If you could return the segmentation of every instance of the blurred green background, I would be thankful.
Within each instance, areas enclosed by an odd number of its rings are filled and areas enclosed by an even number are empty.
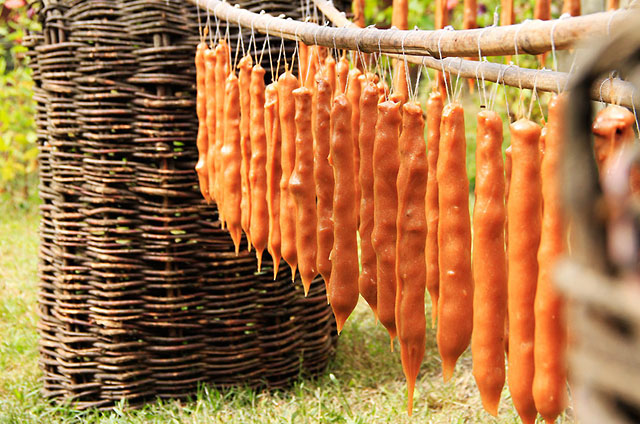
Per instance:
[[[36,144],[35,121],[35,105],[32,99],[32,86],[31,71],[25,55],[26,50],[21,44],[26,30],[38,30],[38,25],[31,17],[34,11],[21,1],[5,0],[0,11],[0,202],[9,202],[16,207],[24,207],[35,199],[37,182],[37,160],[38,150]]]

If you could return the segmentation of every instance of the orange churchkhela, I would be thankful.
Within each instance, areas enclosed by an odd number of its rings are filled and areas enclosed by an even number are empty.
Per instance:
[[[508,314],[509,326],[508,343],[509,355],[508,380],[513,402],[520,417],[525,424],[535,423],[537,413],[532,392],[534,373],[534,305],[538,274],[537,250],[539,246],[541,226],[542,200],[540,177],[540,156],[539,139],[541,131],[540,126],[526,119],[520,119],[510,125],[512,145],[512,168],[507,209],[508,219],[508,256],[509,260],[508,273]]]
[[[217,60],[215,52],[213,48],[205,51],[204,55],[205,65],[205,78],[206,100],[207,107],[206,110],[206,117],[208,137],[208,146],[206,160],[206,165],[208,172],[208,179],[209,197],[215,201],[216,168],[216,125],[217,114],[216,99],[216,77],[215,73]]]
[[[312,122],[312,105],[313,95],[312,91],[305,87],[301,87],[293,91],[295,101],[296,147],[295,165],[289,182],[290,190],[296,204],[296,243],[298,266],[306,297],[313,279],[317,275],[316,264],[317,241],[316,236],[316,197],[314,181],[313,133]]]
[[[260,64],[255,64],[251,73],[250,90],[250,132],[251,154],[249,176],[251,203],[250,230],[252,242],[255,249],[258,263],[258,272],[261,268],[262,255],[267,245],[269,232],[269,218],[267,200],[267,137],[265,127],[265,86],[264,79],[265,71]]]
[[[219,215],[223,228],[225,224],[224,207],[224,175],[223,156],[222,152],[225,139],[225,118],[224,114],[225,100],[225,84],[227,76],[230,72],[229,63],[229,49],[226,42],[223,38],[216,47],[215,52],[216,57],[215,70],[215,110],[216,136],[213,156],[215,161],[215,166],[214,197],[218,205]]]
[[[377,115],[378,95],[378,89],[375,83],[365,78],[361,95],[359,107],[361,114],[359,133],[359,153],[360,157],[359,174],[359,181],[361,188],[361,194],[359,212],[359,231],[361,242],[360,246],[361,254],[361,270],[358,283],[360,293],[367,302],[377,317],[377,270],[376,255],[373,248],[371,236],[374,224],[374,182],[373,153]]]
[[[374,141],[373,159],[374,179],[374,223],[371,238],[373,247],[376,254],[377,271],[377,306],[378,318],[388,331],[392,342],[396,335],[395,309],[396,291],[396,230],[398,195],[397,190],[397,177],[399,166],[398,144],[401,120],[400,103],[389,100],[378,105],[378,116]]]
[[[507,275],[504,227],[506,218],[504,169],[501,148],[503,139],[502,120],[496,112],[485,110],[478,113],[476,155],[476,178],[473,223],[473,261],[472,265],[474,282],[473,327],[471,346],[473,361],[473,374],[480,392],[484,409],[496,417],[500,398],[505,379],[505,369],[504,348],[505,338],[504,327],[507,304]]]
[[[337,65],[335,60],[331,54],[328,54],[325,60],[325,76],[330,84],[332,96],[336,92],[337,82]]]
[[[592,126],[592,131],[594,135],[594,149],[596,162],[601,173],[605,163],[613,154],[617,150],[626,142],[634,138],[633,126],[635,123],[635,118],[632,112],[622,106],[614,105],[609,105],[597,113]]]
[[[510,144],[505,150],[505,204],[508,205],[510,184],[511,179],[512,165],[512,147]],[[506,355],[508,355],[508,312],[505,317],[504,331],[505,339],[504,346]],[[509,239],[508,234],[508,212],[505,218],[505,250],[508,252]],[[508,270],[509,258],[507,253],[507,272]]]
[[[445,28],[449,23],[448,8],[447,6],[448,0],[435,0],[434,22],[436,30]],[[441,92],[443,97],[447,96],[445,80],[445,77],[441,71],[437,71],[436,74],[436,79],[438,88]]]
[[[274,269],[274,280],[277,275],[281,258],[280,202],[281,203],[280,181],[282,174],[280,158],[281,158],[281,136],[280,123],[278,111],[278,96],[277,83],[275,82],[268,85],[265,90],[265,129],[267,145],[267,162],[266,166],[267,184],[267,202],[269,221],[268,250],[273,259]]]
[[[207,113],[206,79],[205,58],[204,60],[205,51],[209,51],[205,42],[200,42],[197,46],[195,59],[197,95],[196,100],[196,111],[199,123],[197,137],[198,161],[195,168],[198,176],[200,189],[201,193],[207,202],[212,201],[209,192],[207,163],[208,143],[208,129],[206,121]]]
[[[232,72],[226,80],[225,89],[224,122],[225,126],[224,137],[224,145],[222,151],[222,172],[224,172],[223,198],[224,198],[223,208],[228,230],[234,243],[236,255],[238,255],[242,232],[241,225],[241,166],[242,158],[240,144],[241,140],[240,127],[240,102],[239,83],[236,74]]]
[[[359,126],[360,116],[359,105],[362,89],[362,84],[359,78],[362,74],[360,70],[356,68],[349,71],[347,93],[346,91],[347,98],[351,105],[352,113],[351,111],[352,134],[354,141],[354,170],[356,177],[356,196],[357,206],[360,203],[361,189],[357,176],[359,175],[360,157],[359,150]]]
[[[539,20],[547,20],[551,19],[551,0],[536,0],[534,8],[534,19]],[[546,62],[546,53],[538,55],[541,67],[544,67]]]
[[[251,188],[249,176],[250,172],[251,148],[250,135],[251,131],[250,112],[250,89],[252,65],[252,59],[250,55],[245,55],[238,64],[239,72],[240,106],[241,112],[241,145],[240,143],[242,161],[241,162],[241,227],[246,235],[249,249],[251,248],[252,242],[250,231],[251,207]]]
[[[298,41],[298,79],[301,85],[304,85],[305,77],[307,72],[308,62],[309,47],[304,42]]]
[[[340,94],[346,94],[347,86],[349,71],[349,63],[344,53],[336,65],[336,78],[335,95]]]
[[[477,0],[464,0],[463,15],[463,29],[473,29],[477,28],[477,13],[478,11]],[[475,83],[475,79],[469,77],[468,81],[467,79],[470,92],[473,92],[474,87]],[[466,58],[471,60],[475,60],[479,59],[475,56]]]
[[[541,190],[544,204],[538,258],[538,279],[534,307],[535,319],[533,396],[536,408],[548,424],[553,423],[566,407],[567,403],[566,381],[567,377],[566,362],[566,352],[567,334],[564,301],[555,288],[552,279],[552,274],[558,259],[566,251],[565,244],[564,213],[562,205],[561,183],[562,179],[561,161],[564,145],[564,110],[567,104],[567,96],[563,94],[550,100],[549,107],[545,152],[541,162]]]
[[[281,134],[281,162],[282,174],[280,182],[280,218],[281,240],[281,253],[284,260],[290,265],[292,272],[292,279],[295,279],[297,264],[296,239],[296,206],[295,201],[290,191],[289,183],[295,162],[295,140],[296,136],[295,117],[295,104],[293,92],[299,85],[297,79],[290,71],[286,71],[278,79],[278,105]]]
[[[428,228],[425,251],[427,274],[426,286],[431,298],[432,312],[432,327],[436,326],[439,292],[438,236],[438,217],[439,213],[438,198],[437,165],[439,149],[441,116],[444,103],[442,92],[434,89],[427,100],[427,142],[428,152],[427,157],[428,167],[427,185],[425,203],[426,201],[427,224]]]
[[[353,139],[351,133],[351,107],[345,95],[340,93],[334,100],[331,112],[331,129],[330,162],[333,167],[335,185],[333,201],[334,244],[331,254],[331,260],[332,266],[330,287],[330,303],[335,315],[338,333],[342,331],[345,322],[357,304],[359,295],[358,288],[358,273],[357,222],[357,210],[355,198],[355,175],[353,167]]]
[[[300,81],[301,85],[313,91],[315,84],[315,78],[318,70],[319,62],[319,46],[309,46],[308,51],[307,68],[303,77],[304,79]]]
[[[422,109],[418,103],[406,103],[403,107],[402,131],[399,141],[400,165],[397,178],[398,196],[396,264],[396,275],[397,285],[395,311],[396,326],[401,349],[401,359],[408,386],[408,414],[412,413],[415,382],[425,353],[426,339],[425,295],[426,275],[425,249],[427,230],[425,203],[427,173],[426,146],[424,138],[424,121]]]
[[[439,214],[438,231],[439,263],[439,290],[437,336],[438,348],[442,359],[443,375],[445,382],[451,378],[458,358],[469,345],[472,330],[473,284],[471,266],[471,233],[468,202],[468,181],[466,171],[466,144],[464,126],[464,114],[462,106],[458,104],[448,104],[443,110],[441,122],[439,153],[437,167]]]
[[[394,59],[393,62],[393,89],[403,105],[408,100],[407,69],[404,60]],[[392,0],[392,26],[400,30],[408,30],[408,15],[409,9],[408,4],[408,0]]]
[[[332,219],[333,209],[334,179],[333,171],[328,159],[330,151],[331,127],[331,101],[333,90],[327,75],[320,75],[317,80],[314,92],[314,101],[316,105],[316,118],[314,130],[314,177],[317,200],[316,208],[317,216],[317,242],[316,269],[323,276],[328,294],[331,274],[331,265],[330,254],[333,247],[333,223]]]
[[[580,16],[581,12],[581,1],[579,0],[565,0],[563,3],[562,14],[568,13],[572,16]]]

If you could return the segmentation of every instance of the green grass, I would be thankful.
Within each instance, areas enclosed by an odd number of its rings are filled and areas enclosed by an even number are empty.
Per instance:
[[[240,388],[223,392],[204,386],[191,402],[156,402],[137,411],[127,411],[123,404],[108,412],[78,412],[67,406],[55,406],[41,397],[37,356],[36,314],[37,274],[37,210],[10,211],[0,208],[0,365],[0,423],[203,423],[496,423],[503,424],[519,422],[510,402],[508,390],[504,390],[499,416],[496,420],[482,410],[480,398],[471,373],[471,360],[469,351],[460,359],[455,376],[449,383],[443,384],[434,331],[428,330],[427,350],[416,389],[416,398],[413,418],[406,414],[406,390],[396,343],[394,353],[390,352],[388,335],[381,325],[376,324],[367,306],[362,300],[340,336],[338,352],[325,374],[315,380],[299,380],[290,390],[270,392]],[[573,423],[570,412],[558,422]]]

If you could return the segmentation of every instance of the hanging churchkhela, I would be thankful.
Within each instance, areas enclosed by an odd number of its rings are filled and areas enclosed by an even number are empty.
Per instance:
[[[538,270],[537,251],[539,246],[541,226],[542,196],[540,185],[540,159],[539,140],[541,129],[539,125],[525,119],[521,119],[510,125],[512,145],[512,167],[509,191],[509,201],[507,206],[509,243],[508,248],[509,265],[508,270],[508,302],[509,332],[508,381],[513,403],[520,417],[525,424],[534,423],[537,413],[532,392],[534,373],[534,302],[536,290]]]
[[[614,155],[614,152],[620,148],[624,143],[634,138],[633,126],[635,123],[635,118],[632,112],[625,108],[617,105],[609,105],[597,114],[592,125],[592,130],[594,134],[594,150],[596,162],[601,173],[607,160]]]
[[[395,308],[396,288],[396,233],[397,205],[398,199],[396,182],[399,166],[398,141],[401,121],[400,104],[389,100],[378,105],[378,117],[374,142],[373,158],[374,180],[374,223],[371,238],[373,247],[376,254],[377,272],[377,306],[378,318],[387,330],[391,339],[391,345],[393,349],[393,340],[396,336]]]
[[[265,86],[265,71],[250,54],[243,57],[235,70],[226,40],[221,39],[215,48],[201,41],[196,49],[197,178],[203,198],[218,204],[221,224],[227,227],[238,253],[243,230],[251,247],[255,248],[259,272],[265,249],[273,257],[275,279],[282,258],[290,265],[294,279],[298,270],[306,296],[317,273],[323,277],[339,333],[362,295],[392,340],[398,336],[402,366],[407,382],[408,411],[411,415],[416,383],[427,345],[425,290],[431,295],[431,317],[445,381],[450,381],[459,358],[471,343],[473,373],[485,411],[497,416],[502,390],[507,379],[512,401],[523,423],[534,423],[538,414],[551,423],[565,410],[567,402],[565,353],[567,342],[564,301],[550,279],[555,262],[568,250],[558,183],[563,146],[563,109],[568,101],[564,94],[548,103],[548,124],[544,128],[525,118],[510,125],[512,143],[503,154],[503,121],[498,113],[486,109],[477,113],[475,199],[472,221],[469,215],[469,182],[466,163],[467,147],[463,107],[455,101],[460,87],[443,90],[442,84],[455,81],[445,74],[433,83],[424,110],[418,102],[410,101],[405,64],[398,59],[392,76],[374,74],[355,53],[358,69],[343,52],[338,59],[327,48],[299,43],[297,78],[287,66],[282,74],[272,70],[273,83]],[[598,113],[591,128],[595,136],[594,155],[601,174],[605,175],[617,152],[633,140],[635,117],[628,109],[611,105]],[[475,27],[476,3],[465,0],[465,28]],[[445,0],[436,4],[438,26],[445,26],[449,17]],[[503,0],[505,23],[513,19],[513,0]],[[549,1],[536,1],[536,15],[546,17]]]
[[[425,294],[426,274],[425,246],[427,230],[425,203],[427,172],[426,147],[424,137],[424,120],[421,107],[416,103],[407,103],[403,106],[402,131],[399,141],[400,165],[397,178],[398,195],[396,279],[397,285],[395,310],[397,333],[401,348],[401,359],[408,386],[408,412],[410,416],[413,408],[413,394],[416,380],[425,353],[426,339]]]
[[[337,67],[336,60],[330,55],[328,55],[324,62],[325,68],[325,76],[329,83],[330,84],[332,96],[336,92],[337,88]]]
[[[505,380],[504,327],[507,305],[507,277],[504,229],[506,216],[505,201],[505,181],[501,147],[503,139],[502,120],[496,112],[485,110],[478,113],[476,145],[476,175],[475,200],[473,218],[473,276],[474,280],[473,329],[471,347],[473,358],[473,374],[479,389],[484,409],[493,415],[497,415],[500,397]]]
[[[223,195],[223,210],[227,223],[227,227],[233,241],[237,255],[239,251],[242,231],[241,224],[241,166],[242,158],[240,146],[241,137],[240,130],[240,101],[239,82],[235,72],[231,72],[226,81],[225,90],[224,121],[224,143],[221,162],[224,176],[222,189]]]
[[[563,94],[550,100],[548,108],[548,118],[545,151],[541,163],[541,190],[544,203],[538,257],[539,271],[534,306],[535,327],[534,340],[534,363],[533,396],[537,410],[547,423],[552,423],[565,409],[567,402],[566,381],[567,377],[566,362],[566,349],[567,331],[565,319],[564,301],[555,288],[552,279],[552,274],[558,260],[566,250],[564,236],[564,214],[562,205],[561,180],[561,161],[564,144],[564,112],[568,98]]]
[[[438,217],[439,213],[438,198],[437,166],[439,150],[441,117],[443,106],[443,96],[440,90],[434,89],[429,96],[426,107],[427,117],[427,125],[428,169],[426,195],[425,202],[426,202],[427,224],[428,228],[425,251],[427,271],[426,286],[431,298],[432,314],[432,328],[436,325],[437,317],[439,290],[438,235]]]
[[[208,186],[209,198],[211,200],[218,201],[215,197],[216,191],[216,159],[217,155],[216,148],[216,125],[217,114],[216,99],[216,63],[217,57],[213,46],[209,49],[205,50],[204,54],[205,66],[205,73],[206,121],[208,137],[208,143],[206,159],[207,177],[206,182]]]
[[[334,185],[333,208],[334,243],[331,253],[331,261],[332,265],[329,297],[331,306],[335,315],[338,333],[342,331],[345,322],[355,307],[358,301],[358,261],[357,238],[357,211],[355,197],[355,175],[353,163],[353,139],[351,133],[351,107],[345,95],[340,93],[334,99],[331,111],[331,139],[329,160],[333,168],[335,185]]]
[[[267,162],[266,166],[267,186],[267,202],[269,221],[268,250],[273,259],[274,269],[274,280],[278,272],[281,256],[280,204],[281,200],[280,181],[282,177],[281,160],[281,131],[280,126],[277,83],[275,82],[268,85],[265,90],[265,129],[267,145]]]
[[[316,236],[316,208],[315,204],[316,198],[313,170],[313,129],[311,124],[313,92],[306,87],[300,87],[292,92],[295,100],[296,148],[296,156],[294,169],[289,182],[290,190],[296,205],[296,246],[298,262],[298,267],[305,293],[308,294],[312,280],[317,275],[316,264],[317,241]]]
[[[437,334],[438,349],[442,358],[443,375],[445,382],[451,378],[458,358],[468,346],[471,338],[472,322],[473,284],[471,268],[471,233],[468,202],[469,202],[468,182],[466,172],[466,142],[464,130],[464,113],[461,105],[452,103],[445,106],[442,114],[437,169],[439,216],[438,225],[439,287]]]
[[[249,170],[249,181],[251,202],[250,226],[251,241],[255,249],[258,263],[258,273],[261,269],[262,256],[267,245],[269,233],[269,217],[267,199],[268,186],[267,167],[267,152],[268,146],[265,125],[265,85],[264,81],[265,71],[259,63],[252,68],[250,84],[250,134],[251,154]]]
[[[360,70],[356,68],[349,71],[348,77],[347,98],[351,105],[352,113],[351,111],[352,134],[354,141],[354,170],[356,177],[356,204],[359,205],[361,196],[361,187],[357,180],[357,176],[359,175],[360,157],[359,150],[359,125],[360,115],[359,106],[362,89],[362,84],[359,78],[362,74]]]
[[[333,89],[329,79],[325,74],[320,74],[315,85],[314,99],[316,104],[316,119],[314,129],[314,178],[317,200],[316,208],[317,216],[317,237],[316,268],[323,278],[327,289],[327,293],[330,293],[329,287],[331,272],[331,261],[330,256],[334,240],[332,216],[333,212],[334,177],[332,168],[329,162],[331,131],[330,120]]]
[[[393,88],[398,97],[399,101],[403,104],[408,100],[407,69],[407,65],[404,60],[394,59],[393,64]],[[409,0],[393,0],[392,5],[392,19],[391,23],[393,27],[402,30],[407,30],[408,26]]]
[[[361,117],[359,125],[359,184],[361,191],[359,214],[359,232],[361,241],[360,248],[361,270],[358,283],[360,293],[377,317],[377,273],[376,256],[372,243],[371,236],[374,224],[374,180],[373,153],[378,106],[378,89],[375,83],[365,75],[359,106]]]
[[[251,148],[250,135],[251,131],[250,114],[250,89],[252,65],[252,59],[250,55],[246,55],[240,61],[238,65],[239,73],[238,77],[239,81],[241,118],[240,122],[241,128],[241,137],[240,146],[242,162],[241,163],[241,227],[246,235],[249,250],[252,245],[252,240],[250,232],[251,204],[251,189],[249,176],[250,172]]]
[[[197,138],[197,146],[199,158],[195,168],[198,176],[201,193],[208,202],[212,201],[209,192],[207,165],[208,137],[208,132],[206,120],[207,97],[205,95],[205,58],[204,60],[205,51],[209,51],[207,44],[203,41],[198,44],[195,57],[197,90],[197,115],[199,123]]]
[[[230,71],[229,63],[229,47],[223,38],[216,47],[215,52],[216,57],[215,64],[215,112],[216,136],[213,156],[215,163],[214,197],[218,205],[218,211],[221,223],[224,229],[225,224],[224,207],[224,172],[223,153],[222,153],[225,137],[225,118],[224,114],[225,100],[225,83]]]
[[[342,94],[346,94],[348,77],[349,71],[349,64],[346,58],[346,54],[343,54],[336,65],[336,74],[335,95]]]
[[[297,266],[296,235],[296,204],[290,189],[289,183],[295,162],[295,140],[296,136],[295,117],[295,104],[293,92],[299,85],[297,78],[288,70],[278,78],[278,110],[281,133],[281,164],[282,174],[280,184],[280,213],[281,247],[282,258],[291,266],[293,280],[295,277]]]

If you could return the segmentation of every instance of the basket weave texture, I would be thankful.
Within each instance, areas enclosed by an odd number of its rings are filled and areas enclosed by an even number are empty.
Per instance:
[[[195,173],[197,120],[195,114],[195,47],[199,39],[196,8],[182,0],[75,0],[50,2],[39,12],[44,31],[26,37],[34,73],[40,172],[41,213],[39,263],[38,330],[44,396],[74,403],[77,408],[107,408],[123,398],[133,407],[157,398],[185,398],[196,393],[199,384],[206,383],[221,387],[236,385],[283,387],[302,374],[314,375],[323,371],[337,344],[334,318],[326,302],[324,283],[318,277],[306,299],[299,281],[292,285],[290,270],[283,265],[275,281],[272,277],[273,264],[268,257],[257,274],[255,256],[244,249],[236,258],[229,234],[220,228],[216,208],[202,203]]]

